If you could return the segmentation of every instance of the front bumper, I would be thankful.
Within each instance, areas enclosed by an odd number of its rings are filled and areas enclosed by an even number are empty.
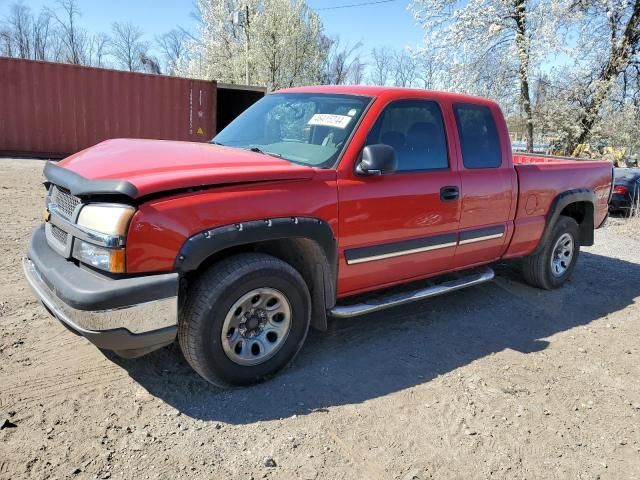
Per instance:
[[[115,351],[130,356],[146,353],[172,342],[176,337],[178,312],[178,274],[174,273],[119,279],[113,279],[83,268],[57,254],[47,245],[43,224],[33,232],[27,257],[23,262],[25,277],[39,299],[50,313],[76,334],[83,336],[100,348]]]

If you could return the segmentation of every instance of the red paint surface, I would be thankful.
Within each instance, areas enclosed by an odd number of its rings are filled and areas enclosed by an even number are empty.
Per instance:
[[[548,158],[512,156],[505,123],[496,104],[487,100],[445,93],[378,87],[300,87],[290,91],[346,93],[373,96],[375,100],[356,131],[336,169],[323,170],[290,164],[282,160],[236,149],[188,143],[131,141],[106,142],[69,159],[63,165],[88,178],[119,178],[131,181],[143,195],[188,186],[212,186],[197,192],[186,192],[142,202],[132,221],[127,242],[127,271],[132,272],[168,271],[172,269],[179,250],[188,237],[204,230],[235,223],[276,217],[297,216],[316,217],[328,222],[338,243],[338,296],[344,296],[489,262],[505,256],[522,256],[532,251],[539,241],[551,203],[560,192],[580,188],[593,190],[598,198],[593,222],[598,226],[606,214],[611,181],[611,164],[607,162],[580,162]],[[355,175],[354,168],[369,130],[386,104],[394,99],[423,98],[437,101],[443,110],[449,150],[450,170],[437,172],[401,173],[379,177],[362,177]],[[464,169],[452,107],[456,101],[486,105],[493,111],[502,144],[502,164],[499,168],[470,170]],[[347,266],[344,250],[446,233],[453,233],[504,224],[505,234],[503,238],[461,246]],[[459,201],[442,202],[439,197],[440,187],[454,185],[461,189]],[[235,182],[253,182],[230,185]]]
[[[376,261],[347,265],[344,253],[345,249],[355,248],[456,232],[460,221],[461,201],[440,202],[440,188],[444,186],[461,186],[457,159],[450,154],[450,169],[445,171],[404,172],[382,177],[363,177],[355,174],[354,168],[367,136],[379,116],[388,104],[399,99],[429,99],[438,103],[442,112],[450,152],[456,147],[452,133],[456,127],[452,116],[448,115],[450,100],[447,96],[415,90],[374,87],[359,87],[357,92],[378,97],[370,109],[348,148],[338,168],[338,189],[340,198],[339,268],[338,296],[369,290],[373,279],[384,284],[392,284],[445,271],[451,267],[456,250],[456,246]],[[340,87],[323,87],[330,91],[343,89]]]
[[[0,151],[38,154],[67,155],[112,138],[141,138],[195,141],[208,141],[214,136],[216,127],[216,82],[211,82],[156,75],[152,75],[4,57],[0,59]]]
[[[127,270],[131,272],[164,271],[172,270],[178,251],[186,239],[201,231],[218,226],[231,224],[243,221],[288,216],[298,216],[322,218],[337,232],[338,205],[334,171],[328,170],[324,171],[316,170],[313,177],[303,181],[273,181],[256,184],[229,186],[193,193],[185,193],[168,198],[151,201],[141,205],[132,220],[127,240]]]
[[[462,209],[459,230],[464,231],[493,226],[503,226],[506,234],[500,238],[457,246],[453,268],[464,268],[469,265],[491,262],[501,257],[509,243],[513,230],[513,220],[516,207],[518,187],[517,175],[514,171],[508,130],[500,109],[495,103],[487,103],[494,117],[502,148],[501,153],[502,162],[499,168],[479,169],[465,169],[459,145],[458,129],[453,129],[452,135],[456,138],[456,150],[462,183]]]
[[[117,139],[103,142],[87,150],[79,152],[58,163],[86,178],[97,179],[126,179],[137,188],[139,197],[159,192],[206,185],[208,186],[229,183],[292,179],[311,179],[314,174],[314,168],[298,165],[270,156],[244,150],[228,148],[206,143]]]

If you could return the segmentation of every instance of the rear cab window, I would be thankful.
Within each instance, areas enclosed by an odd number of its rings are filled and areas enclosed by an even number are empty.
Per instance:
[[[455,104],[453,108],[459,135],[464,167],[468,169],[497,168],[502,165],[501,145],[494,117],[491,111],[487,106],[471,104]]]
[[[380,144],[385,144],[394,148],[398,162],[397,171],[401,172],[449,169],[447,144],[442,114],[439,106],[436,102],[427,100],[396,100],[386,106],[376,121],[367,138],[367,145]]]

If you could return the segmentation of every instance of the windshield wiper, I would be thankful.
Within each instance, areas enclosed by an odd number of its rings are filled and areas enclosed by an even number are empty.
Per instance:
[[[261,149],[258,147],[252,146],[254,147],[249,147],[248,150],[254,152],[279,158],[283,158],[282,155],[277,153],[265,151]]]
[[[209,143],[220,146],[226,146],[221,143],[214,140],[211,140]]]

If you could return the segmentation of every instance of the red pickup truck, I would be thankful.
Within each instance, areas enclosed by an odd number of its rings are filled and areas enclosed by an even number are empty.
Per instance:
[[[303,345],[309,326],[326,330],[328,316],[350,317],[429,297],[490,280],[494,272],[486,265],[499,259],[522,258],[525,281],[546,290],[561,286],[573,272],[581,245],[593,245],[595,230],[605,221],[613,174],[611,163],[532,156],[513,156],[505,121],[497,104],[485,99],[447,93],[380,87],[324,87],[293,88],[270,94],[243,113],[208,144],[145,140],[109,140],[45,167],[47,206],[45,222],[34,231],[24,263],[25,276],[51,315],[98,346],[128,357],[138,356],[178,340],[186,359],[201,376],[218,385],[247,384],[265,379],[289,363]]]

